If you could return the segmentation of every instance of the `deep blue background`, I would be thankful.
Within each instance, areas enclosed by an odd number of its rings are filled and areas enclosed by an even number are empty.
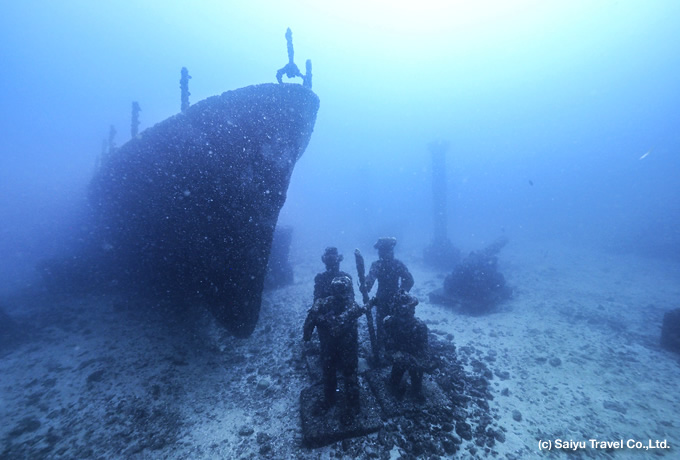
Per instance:
[[[117,127],[119,146],[129,138],[130,102],[140,101],[142,130],[179,111],[179,68],[189,67],[191,102],[253,83],[273,82],[276,70],[286,62],[284,29],[293,28],[297,64],[303,69],[307,57],[314,63],[314,89],[322,101],[314,136],[293,177],[280,222],[295,226],[295,244],[317,258],[326,244],[338,245],[346,252],[356,246],[367,247],[380,235],[397,235],[402,249],[418,251],[430,241],[432,231],[429,156],[426,144],[437,138],[451,143],[448,159],[450,234],[456,245],[471,250],[504,233],[519,244],[539,241],[589,245],[608,250],[632,250],[645,255],[680,257],[680,28],[680,3],[673,0],[646,2],[604,1],[415,2],[410,5],[386,1],[326,2],[124,1],[112,2],[31,0],[4,4],[0,16],[1,84],[0,139],[0,293],[31,282],[35,261],[59,252],[78,226],[86,188],[111,123]]]

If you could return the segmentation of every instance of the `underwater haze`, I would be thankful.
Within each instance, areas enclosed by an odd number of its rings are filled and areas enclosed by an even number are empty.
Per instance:
[[[678,86],[680,71],[680,4],[674,1],[519,1],[319,2],[123,1],[111,2],[30,0],[5,3],[0,21],[3,60],[3,134],[0,148],[0,290],[4,292],[33,282],[35,262],[65,250],[69,237],[81,223],[85,192],[111,125],[116,126],[118,147],[129,139],[131,101],[141,105],[141,131],[180,111],[179,68],[189,68],[191,102],[251,84],[275,81],[275,71],[286,63],[285,29],[291,27],[298,66],[312,59],[315,90],[321,101],[315,132],[294,173],[279,223],[294,226],[294,246],[317,257],[324,245],[368,247],[378,236],[396,235],[402,247],[420,251],[432,238],[431,167],[427,143],[441,139],[451,143],[447,158],[449,234],[455,245],[472,250],[503,234],[516,241],[555,240],[677,258],[680,250],[680,180],[680,92]]]
[[[0,5],[1,109],[0,166],[0,459],[252,459],[457,458],[466,459],[601,458],[680,458],[680,396],[680,0],[282,0],[6,0]],[[277,83],[277,71],[288,64],[287,28],[291,28],[296,64],[307,75]],[[139,133],[131,129],[133,101],[141,107]],[[189,107],[179,80],[188,68]],[[435,154],[447,144],[444,172]],[[305,63],[312,62],[311,91]]]

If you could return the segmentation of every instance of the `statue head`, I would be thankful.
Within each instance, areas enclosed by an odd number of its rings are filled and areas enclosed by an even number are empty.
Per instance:
[[[352,280],[347,276],[343,275],[334,278],[331,283],[331,291],[334,296],[344,297],[342,298],[350,297],[352,292]]]
[[[322,262],[325,264],[327,269],[339,269],[339,263],[343,260],[343,256],[338,253],[338,249],[335,247],[327,247],[324,252],[321,258]]]
[[[394,248],[397,242],[396,238],[392,237],[382,237],[375,243],[374,248],[378,249],[378,254],[381,259],[390,259],[394,257]]]

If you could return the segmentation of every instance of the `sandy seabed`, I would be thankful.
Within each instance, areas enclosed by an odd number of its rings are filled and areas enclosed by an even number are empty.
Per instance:
[[[296,264],[294,285],[264,293],[260,323],[249,339],[232,339],[200,308],[188,313],[171,313],[161,304],[116,294],[57,297],[29,290],[3,300],[3,309],[26,328],[22,342],[0,351],[0,459],[84,458],[409,458],[411,454],[394,444],[387,452],[374,434],[316,449],[303,448],[299,409],[299,392],[310,383],[302,357],[302,324],[312,297],[314,274],[323,268],[316,255]],[[490,412],[505,436],[486,451],[462,439],[455,458],[558,458],[570,453],[569,458],[677,458],[680,451],[680,364],[679,357],[658,346],[663,312],[680,306],[680,263],[553,245],[518,247],[511,244],[499,255],[499,267],[515,294],[489,316],[471,316],[429,302],[428,293],[442,286],[445,274],[424,267],[418,254],[396,254],[407,263],[417,282],[412,292],[421,300],[416,313],[441,340],[453,341],[463,362],[481,361],[492,371]],[[355,270],[346,260],[342,268],[352,274]],[[623,446],[598,444],[590,442],[623,442]],[[665,440],[668,448],[654,448]],[[366,252],[369,265],[374,254]]]

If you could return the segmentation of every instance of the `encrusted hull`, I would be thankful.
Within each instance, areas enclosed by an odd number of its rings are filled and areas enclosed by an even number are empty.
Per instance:
[[[295,84],[263,84],[230,91],[194,104],[185,111],[148,129],[106,158],[91,184],[90,199],[97,221],[95,233],[115,256],[115,269],[121,277],[138,284],[144,283],[159,295],[197,299],[208,306],[218,320],[236,336],[246,337],[252,333],[259,315],[261,296],[273,234],[295,164],[306,148],[312,134],[319,105],[318,97],[311,91]]]

